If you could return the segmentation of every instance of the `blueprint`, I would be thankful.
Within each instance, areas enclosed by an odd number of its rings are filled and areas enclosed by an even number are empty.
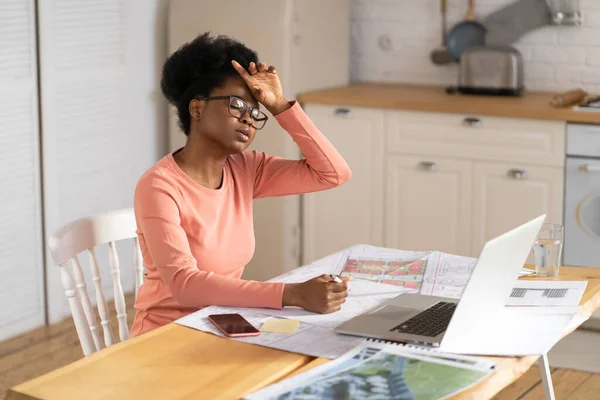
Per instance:
[[[319,260],[322,266],[328,262],[337,264],[335,271],[342,276],[349,276],[353,279],[373,282],[401,287],[407,292],[459,299],[478,259],[470,257],[455,255],[437,251],[420,252],[399,250],[367,245],[357,245],[336,256]],[[532,274],[532,270],[523,269],[519,275]]]
[[[349,276],[353,279],[363,280],[402,287],[411,292],[417,292],[421,289],[422,279],[428,264],[428,252],[418,252],[406,251],[366,245],[359,245],[354,247],[341,262],[338,266],[338,274],[342,276]]]

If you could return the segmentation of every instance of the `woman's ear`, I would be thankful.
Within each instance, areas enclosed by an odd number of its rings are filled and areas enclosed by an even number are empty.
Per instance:
[[[191,118],[194,119],[199,120],[201,117],[203,105],[204,102],[201,101],[196,99],[192,99],[194,100],[191,100],[188,107]]]

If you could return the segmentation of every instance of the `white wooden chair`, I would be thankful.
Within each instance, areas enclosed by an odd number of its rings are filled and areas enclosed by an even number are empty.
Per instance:
[[[78,219],[57,230],[49,239],[48,243],[54,264],[60,267],[61,281],[65,291],[82,349],[85,356],[115,343],[110,323],[109,309],[102,288],[99,264],[94,247],[108,243],[109,259],[113,282],[115,307],[117,312],[119,339],[123,341],[129,338],[125,300],[121,282],[119,261],[115,245],[116,241],[134,238],[135,297],[143,280],[143,271],[142,258],[136,231],[136,225],[133,209],[120,209],[91,217]],[[104,344],[100,337],[100,333],[96,325],[96,316],[88,294],[81,265],[77,254],[88,251],[91,272],[95,289],[96,299],[104,337]],[[74,270],[69,270],[69,260]]]

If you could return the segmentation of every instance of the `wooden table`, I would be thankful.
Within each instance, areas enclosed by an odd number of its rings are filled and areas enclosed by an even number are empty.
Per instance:
[[[177,399],[235,399],[289,376],[330,361],[230,340],[172,323],[141,336],[117,344],[57,370],[14,387],[8,393],[8,400],[27,399]],[[492,358],[497,362],[497,371],[480,384],[456,397],[460,399],[475,398],[490,398],[525,373],[537,360],[538,356]],[[588,284],[581,302],[580,316],[589,317],[600,305],[600,269],[563,267],[558,278],[521,277],[520,279],[571,280],[588,280]]]

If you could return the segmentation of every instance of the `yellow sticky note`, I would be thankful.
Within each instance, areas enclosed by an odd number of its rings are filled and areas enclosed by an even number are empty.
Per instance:
[[[287,319],[267,319],[262,325],[259,330],[262,332],[269,332],[289,334],[293,334],[299,326],[299,321],[295,320]]]

